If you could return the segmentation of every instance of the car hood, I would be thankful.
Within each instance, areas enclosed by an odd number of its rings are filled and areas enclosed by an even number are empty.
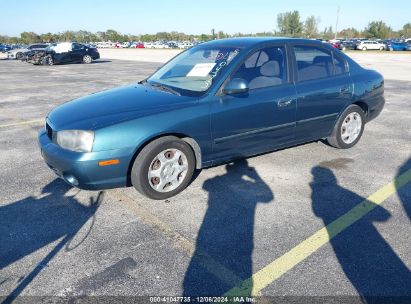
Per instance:
[[[117,123],[174,109],[180,107],[188,106],[197,100],[193,97],[179,96],[140,84],[136,84],[97,93],[84,97],[70,101],[59,106],[52,110],[47,117],[48,121],[56,131],[66,129],[79,129],[94,130]]]

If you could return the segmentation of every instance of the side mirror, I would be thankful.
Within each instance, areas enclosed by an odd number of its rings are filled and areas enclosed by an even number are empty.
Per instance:
[[[223,93],[228,95],[237,94],[241,94],[246,93],[250,90],[249,89],[247,81],[241,78],[232,78],[224,88],[223,91]]]

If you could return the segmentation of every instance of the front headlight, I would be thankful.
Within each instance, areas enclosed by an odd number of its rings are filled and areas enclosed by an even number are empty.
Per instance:
[[[70,130],[65,130],[57,132],[57,144],[61,147],[70,150],[78,152],[91,152],[93,144],[94,138],[94,131]]]

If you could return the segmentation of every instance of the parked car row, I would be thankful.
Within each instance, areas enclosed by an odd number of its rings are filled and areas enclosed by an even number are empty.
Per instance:
[[[118,43],[108,42],[94,42],[94,45],[99,48],[141,48],[162,49],[174,49],[178,48],[182,49],[186,49],[198,44],[198,42],[182,41],[183,42],[177,41],[154,41],[150,42],[126,42],[122,43],[116,42]]]
[[[16,49],[8,52],[8,58],[24,61],[37,65],[49,65],[69,63],[84,63],[88,64],[100,58],[100,55],[96,47],[87,44],[72,42],[60,42],[62,43],[44,44],[33,44],[21,49]]]
[[[335,48],[345,51],[346,50],[360,50],[365,51],[370,50],[374,50],[385,51],[383,50],[392,51],[411,51],[411,39],[403,40],[402,41],[389,39],[385,40],[378,40],[356,39],[351,40],[343,40],[323,41],[330,44]]]

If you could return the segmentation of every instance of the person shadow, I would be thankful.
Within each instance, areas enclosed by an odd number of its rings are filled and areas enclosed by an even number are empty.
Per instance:
[[[271,190],[258,174],[254,168],[249,166],[247,160],[240,160],[226,166],[226,174],[214,177],[205,181],[202,188],[208,192],[208,206],[197,237],[195,250],[185,275],[183,283],[183,296],[216,296],[221,295],[240,282],[252,276],[252,259],[255,213],[258,203],[269,203],[275,199]],[[252,284],[250,284],[246,292],[251,295]]]
[[[409,297],[411,293],[411,275],[410,271],[384,238],[374,226],[374,222],[386,222],[392,216],[387,210],[380,206],[376,206],[373,210],[329,241],[344,273],[365,303],[396,303],[402,297]],[[324,167],[316,166],[311,171],[313,179],[310,184],[312,191],[312,208],[315,215],[323,220],[325,227],[366,199],[338,184],[338,181],[332,170]],[[334,232],[330,227],[326,227],[330,236],[334,236]],[[365,204],[374,204],[369,201]]]
[[[411,183],[407,183],[407,184],[399,188],[397,183],[396,186],[398,197],[399,197],[405,212],[410,220],[411,222]],[[398,171],[397,175],[397,179],[404,174],[411,174],[409,171],[411,170],[411,158],[409,158],[401,167]],[[411,303],[411,298],[410,301]]]
[[[104,195],[101,191],[96,198],[90,197],[88,206],[82,204],[74,197],[66,194],[72,188],[60,179],[55,179],[42,189],[42,195],[38,198],[31,196],[23,199],[0,207],[0,217],[1,221],[0,230],[0,270],[4,269],[10,265],[44,247],[54,242],[51,251],[27,274],[17,279],[17,285],[2,303],[11,303],[33,280],[64,246],[67,251],[74,249],[70,244],[73,238],[88,220],[94,216]],[[5,278],[4,283],[8,280],[12,281],[16,278]],[[84,241],[90,231],[80,242]],[[81,244],[76,241],[75,247]]]

